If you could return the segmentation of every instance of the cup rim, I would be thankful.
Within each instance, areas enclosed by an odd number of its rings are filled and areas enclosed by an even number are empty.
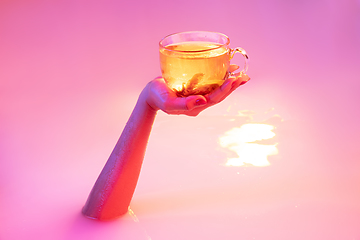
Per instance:
[[[230,44],[230,40],[229,37],[222,33],[211,31],[185,31],[183,32],[178,32],[170,34],[162,38],[159,43],[159,47],[167,50],[168,51],[176,52],[181,53],[198,53],[202,52],[211,51],[220,48],[224,46],[228,46]],[[217,47],[209,49],[203,50],[192,51],[188,51],[168,49],[166,45],[165,47],[162,43],[164,40],[172,36],[180,34],[189,34],[193,33],[206,33],[217,34],[226,38],[226,43],[221,44]]]

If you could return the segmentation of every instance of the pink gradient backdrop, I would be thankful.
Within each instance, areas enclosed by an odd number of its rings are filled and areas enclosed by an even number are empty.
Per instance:
[[[178,1],[39,1],[1,0],[0,5],[0,240],[37,239],[151,239],[155,240],[184,239],[360,239],[360,129],[359,125],[360,111],[360,2],[353,0],[321,0],[287,1],[283,0],[227,1],[184,0]],[[102,223],[83,218],[79,213],[90,190],[121,132],[141,90],[147,82],[160,74],[158,59],[158,41],[167,34],[190,30],[220,31],[230,37],[232,47],[240,46],[246,49],[251,59],[248,75],[253,79],[222,103],[194,118],[170,116],[159,112],[153,129],[138,186],[131,206],[136,217],[129,214],[118,220]],[[280,116],[283,121],[277,122],[276,137],[279,153],[269,159],[271,165],[267,167],[226,167],[227,152],[219,146],[217,138],[233,127],[237,127],[249,120],[237,115],[242,110],[254,111],[252,122],[270,122],[274,115]]]

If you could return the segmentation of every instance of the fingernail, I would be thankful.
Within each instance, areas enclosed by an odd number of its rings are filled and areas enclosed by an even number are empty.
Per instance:
[[[225,89],[229,86],[230,82],[228,82],[230,81],[226,82],[221,86],[221,90],[225,91],[223,90]]]
[[[201,98],[199,100],[198,98],[195,102],[195,105],[198,106],[205,105],[207,103],[206,100],[205,100]]]
[[[244,85],[246,83],[251,79],[249,77],[249,79],[241,82],[240,85]]]

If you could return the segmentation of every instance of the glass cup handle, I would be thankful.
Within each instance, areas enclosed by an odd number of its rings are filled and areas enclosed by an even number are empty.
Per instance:
[[[238,47],[234,49],[231,49],[230,52],[230,61],[233,58],[235,53],[238,52],[240,53],[244,56],[245,60],[244,66],[240,73],[241,76],[242,73],[246,73],[248,69],[249,59],[249,58],[245,50],[239,47]]]

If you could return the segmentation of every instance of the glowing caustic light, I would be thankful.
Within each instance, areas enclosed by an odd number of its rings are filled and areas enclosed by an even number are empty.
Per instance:
[[[274,126],[266,124],[248,123],[250,124],[245,124],[240,127],[231,129],[230,131],[226,132],[224,136],[220,137],[219,141],[221,146],[237,153],[238,158],[228,158],[226,165],[229,166],[242,166],[246,164],[250,164],[254,166],[266,166],[271,165],[267,158],[269,156],[278,154],[277,144],[270,145],[257,143],[255,142],[258,141],[274,138],[275,134],[272,130],[274,129]]]

